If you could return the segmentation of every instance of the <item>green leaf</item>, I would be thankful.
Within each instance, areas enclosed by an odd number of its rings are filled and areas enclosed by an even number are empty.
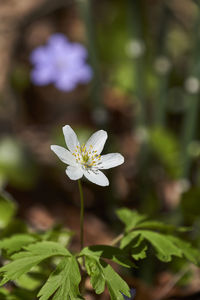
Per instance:
[[[36,238],[30,235],[26,234],[17,234],[7,238],[6,238],[0,241],[0,249],[4,249],[7,250],[8,254],[12,254],[14,252],[18,251],[23,247],[36,241]]]
[[[100,294],[104,291],[105,287],[105,278],[103,273],[102,268],[100,264],[99,259],[95,258],[92,256],[85,256],[85,265],[87,272],[90,277],[90,281],[92,286],[97,294]]]
[[[120,242],[120,248],[124,248],[128,246],[129,245],[133,246],[134,244],[135,242],[136,244],[136,239],[139,235],[139,232],[137,231],[133,231],[129,233],[124,235],[124,236]]]
[[[139,226],[135,229],[145,229],[158,231],[163,232],[169,233],[178,232],[186,232],[191,230],[191,228],[189,227],[178,227],[174,225],[170,224],[166,224],[162,222],[158,221],[150,220],[149,221],[145,221],[138,225]]]
[[[85,259],[85,264],[87,272],[90,277],[90,280],[93,287],[96,293],[99,294],[103,292],[105,287],[105,282],[107,286],[111,297],[111,300],[124,300],[122,293],[127,296],[130,297],[129,287],[128,286],[124,280],[113,270],[111,266],[102,260],[97,257],[93,256],[87,256],[86,254]]]
[[[4,228],[5,227],[9,224],[16,212],[16,208],[17,208],[15,203],[11,197],[8,196],[10,195],[3,193],[5,194],[0,195],[0,229]]]
[[[139,224],[148,217],[144,216],[146,215],[141,215],[135,211],[132,211],[126,208],[123,208],[116,211],[117,215],[121,221],[125,224],[125,231],[129,231],[131,230]]]
[[[177,237],[173,236],[168,236],[168,240],[169,238],[181,251],[183,256],[193,263],[197,265],[199,265],[200,264],[200,260],[199,255],[200,257],[200,251],[197,249],[192,247],[191,244]]]
[[[141,236],[138,232],[139,231],[133,231],[124,236],[125,237],[121,240],[120,247],[121,247],[123,252],[130,253],[132,257],[136,260],[143,259],[146,257],[146,252],[148,248],[148,247],[144,240],[144,237]]]
[[[128,253],[136,260],[145,258],[149,243],[151,244],[156,251],[156,256],[161,260],[167,262],[171,260],[172,256],[183,257],[191,261],[196,264],[199,264],[198,253],[196,249],[192,248],[190,244],[179,238],[172,235],[172,233],[184,232],[190,230],[190,228],[181,227],[177,227],[173,225],[165,224],[159,221],[146,220],[146,217],[135,212],[133,212],[125,208],[116,212],[120,218],[126,225],[125,229],[125,233],[120,242],[120,247],[124,252]]]
[[[199,264],[199,251],[191,246],[190,243],[186,242],[178,237],[163,233],[160,233],[149,230],[135,229],[135,231],[128,233],[123,237],[121,241],[120,246],[123,251],[130,251],[133,258],[137,260],[142,259],[146,257],[146,252],[148,245],[144,243],[144,240],[148,241],[152,245],[156,251],[156,256],[162,261],[166,262],[171,261],[173,255],[179,257],[184,257],[189,260],[195,264]],[[141,242],[138,244],[138,240]]]
[[[22,276],[15,280],[16,285],[20,287],[20,289],[23,288],[30,291],[33,291],[40,286],[41,286],[41,280],[34,278],[34,277],[27,274],[23,274]]]
[[[122,292],[125,296],[130,297],[130,289],[126,282],[116,273],[110,265],[106,263],[101,261],[101,264],[108,289],[110,294],[111,300],[124,300],[124,295],[123,297]]]
[[[84,248],[81,252],[80,255],[87,255],[91,257],[98,258],[104,258],[109,259],[118,264],[128,268],[133,267],[135,267],[134,263],[130,260],[130,257],[128,253],[123,250],[116,247],[114,247],[106,245],[95,245],[97,246],[92,246]]]
[[[149,220],[150,221],[145,221],[138,225],[140,226],[137,226],[141,229],[145,228],[144,229],[166,232],[172,232],[177,230],[179,229],[175,226],[170,224],[166,224],[162,222]]]
[[[0,268],[0,273],[3,273],[3,279],[1,283],[1,286],[10,280],[14,280],[18,278],[22,275],[28,272],[33,267],[41,262],[41,261],[53,256],[71,256],[70,252],[61,245],[57,243],[53,242],[43,241],[24,247],[25,251],[22,251],[13,255],[12,255],[11,259],[15,260],[11,262],[4,266]]]
[[[45,300],[49,299],[52,295],[54,295],[52,299],[52,300],[71,299],[71,300],[80,299],[79,284],[81,280],[80,272],[79,269],[78,264],[74,256],[70,256],[72,257],[64,257],[55,270],[49,277],[49,278],[42,288],[38,294],[40,300]]]
[[[136,260],[142,259],[146,258],[146,252],[148,248],[147,244],[145,244],[144,238],[140,235],[137,239],[137,240],[133,245],[131,249],[131,256]]]
[[[60,225],[47,231],[41,235],[42,240],[46,240],[58,242],[58,243],[64,245],[62,246],[67,247],[70,242],[72,237],[74,234],[73,232],[63,228]]]
[[[138,233],[140,233],[142,237],[149,241],[155,249],[157,253],[157,257],[161,260],[167,262],[171,260],[171,256],[174,255],[180,257],[182,256],[182,252],[180,248],[176,246],[176,244],[172,242],[171,238],[167,235],[161,234],[156,232],[145,230],[138,230]]]

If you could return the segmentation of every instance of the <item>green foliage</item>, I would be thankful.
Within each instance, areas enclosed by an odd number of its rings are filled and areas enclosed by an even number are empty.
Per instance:
[[[24,246],[24,250],[11,256],[12,262],[0,268],[0,272],[3,277],[1,284],[2,285],[11,280],[17,280],[17,282],[22,281],[31,284],[33,288],[39,285],[37,281],[34,282],[32,278],[24,275],[32,269],[32,268],[48,258],[56,256],[60,256],[64,257],[57,266],[55,270],[52,272],[47,281],[43,286],[38,295],[41,300],[49,299],[53,295],[53,300],[64,299],[81,299],[80,294],[78,287],[81,280],[78,264],[74,256],[65,248],[60,244],[55,242],[47,241],[41,241],[43,242],[38,242],[25,247]],[[17,241],[18,247],[23,238],[27,243],[29,239],[25,236],[14,236],[14,237],[3,241],[7,248],[9,243],[13,246],[12,242]]]
[[[166,262],[171,260],[172,259],[172,255],[176,256],[181,257],[182,254],[181,249],[180,249],[170,240],[168,235],[161,234],[156,232],[153,232],[149,230],[139,230],[138,233],[139,234],[145,239],[155,248],[156,252],[156,256],[161,260]]]
[[[39,236],[42,240],[53,241],[57,242],[66,247],[68,246],[70,242],[72,237],[74,234],[73,232],[67,229],[63,228],[60,226],[55,226],[55,227],[47,231],[41,235]]]
[[[80,295],[79,288],[79,284],[81,280],[81,278],[79,268],[76,260],[74,256],[71,255],[70,257],[66,257],[62,259],[55,270],[49,277],[49,278],[40,291],[38,295],[40,300],[48,300],[53,294],[53,296],[52,300],[69,299],[73,300],[76,299],[82,299]]]
[[[111,261],[123,267],[129,268],[136,267],[135,262],[145,258],[150,245],[155,251],[156,257],[162,261],[167,262],[171,261],[173,256],[181,258],[185,258],[195,264],[199,264],[199,251],[192,246],[177,235],[184,233],[186,228],[178,228],[172,225],[167,225],[159,221],[150,220],[144,215],[140,215],[138,212],[123,208],[117,211],[117,215],[125,225],[124,232],[116,241],[120,241],[120,247],[107,245],[98,245],[86,247],[76,255],[71,254],[65,247],[69,242],[71,236],[71,232],[55,228],[41,235],[24,233],[5,238],[0,241],[0,247],[12,261],[0,268],[0,273],[2,278],[1,285],[5,284],[10,280],[14,281],[16,286],[11,293],[4,293],[4,289],[0,290],[0,295],[2,293],[5,300],[33,299],[37,296],[39,300],[58,300],[63,299],[74,300],[83,299],[79,289],[82,280],[79,268],[79,264],[83,271],[87,273],[90,278],[91,284],[97,294],[101,294],[107,285],[111,300],[124,300],[123,294],[130,298],[130,290],[127,284],[110,265],[108,261]],[[52,259],[49,265],[47,259]]]
[[[131,261],[128,254],[122,250],[116,247],[109,246],[105,245],[95,245],[97,246],[92,246],[84,248],[81,252],[80,255],[86,255],[95,259],[101,258],[105,258],[113,261],[120,265],[128,268],[133,267],[135,266],[133,262],[134,261]]]
[[[4,193],[3,192],[0,196],[0,229],[5,228],[9,223],[12,219],[15,214],[16,210],[16,205],[15,203],[8,194]]]
[[[128,231],[132,229],[138,224],[148,218],[144,215],[141,215],[136,212],[137,211],[132,211],[128,209],[124,208],[122,208],[116,212],[118,217],[120,218],[122,222],[124,222],[126,226],[125,227],[125,231]]]
[[[128,286],[124,280],[115,272],[111,266],[102,260],[97,256],[89,255],[85,255],[85,264],[87,272],[90,277],[90,280],[93,287],[96,293],[99,294],[103,292],[106,284],[107,286],[112,300],[118,300],[116,299],[122,300],[124,299],[122,295],[122,293],[127,296],[130,297],[129,287]]]
[[[147,255],[146,252],[148,248],[148,247],[141,236],[137,236],[136,238],[132,240],[132,244],[131,255],[133,259],[137,261],[138,260],[146,258]]]
[[[161,222],[153,221],[146,221],[144,217],[139,215],[136,211],[131,212],[130,210],[124,208],[117,211],[117,215],[122,221],[125,225],[125,233],[123,237],[120,242],[120,247],[122,250],[130,252],[133,258],[137,260],[145,257],[147,248],[149,247],[149,243],[155,249],[157,258],[165,262],[171,261],[172,256],[184,257],[194,263],[199,265],[199,251],[194,248],[188,243],[183,240],[179,237],[173,236],[180,231],[184,231],[186,228],[177,228],[172,225],[167,225]],[[136,219],[131,221],[131,218]]]
[[[105,283],[107,286],[112,300],[119,299],[124,299],[121,293],[130,297],[129,288],[125,281],[113,270],[111,266],[102,259],[105,258],[113,261],[122,266],[129,268],[135,266],[133,262],[130,259],[128,254],[122,250],[116,247],[109,246],[103,245],[98,245],[96,246],[92,246],[84,248],[80,253],[81,256],[84,256],[86,270],[90,278],[91,283],[96,293],[99,294],[103,292],[105,288]]]
[[[0,140],[0,175],[7,180],[14,186],[18,187],[27,188],[31,187],[37,179],[38,172],[35,164],[32,157],[25,147],[19,141],[12,137],[6,137]]]
[[[156,157],[162,165],[163,166],[165,170],[171,178],[178,178],[181,176],[182,172],[182,165],[180,153],[180,146],[177,140],[174,135],[165,129],[159,128],[154,128],[156,129],[152,129],[149,133],[149,143],[152,150]]]
[[[109,292],[111,297],[111,300],[117,300],[115,299],[124,300],[124,298],[121,293],[123,293],[125,296],[130,297],[130,291],[129,287],[125,281],[114,271],[112,267],[104,262],[100,264],[103,266],[103,273],[105,277],[106,283],[108,287]]]
[[[183,256],[188,260],[197,265],[199,265],[199,250],[195,248],[192,247],[190,243],[183,240],[174,236],[168,236],[168,240],[169,238],[175,245],[181,249],[182,255]]]
[[[36,238],[32,236],[29,234],[17,234],[9,238],[2,239],[0,242],[0,249],[8,250],[7,251],[8,254],[12,254],[14,252],[18,251],[23,247],[36,241]]]
[[[43,242],[38,242],[34,244],[32,244],[26,247],[24,247],[25,251],[22,251],[11,256],[11,258],[13,261],[6,265],[0,268],[0,273],[4,274],[3,275],[3,279],[1,283],[2,284],[4,284],[10,280],[14,280],[18,278],[22,275],[26,273],[31,270],[31,268],[35,266],[41,262],[42,261],[53,256],[69,256],[71,255],[67,249],[66,249],[61,245],[57,243],[48,241],[41,241]]]
[[[36,276],[35,275],[42,271],[36,266],[37,267],[34,267],[31,273],[32,274],[24,274],[17,279],[15,281],[16,285],[21,289],[26,289],[28,291],[34,291],[41,286],[41,278],[40,278]]]

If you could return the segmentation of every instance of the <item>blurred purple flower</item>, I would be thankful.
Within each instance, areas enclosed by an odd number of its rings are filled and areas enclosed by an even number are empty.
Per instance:
[[[123,294],[124,300],[133,300],[134,299],[136,294],[136,290],[133,288],[131,288],[130,291],[131,297],[128,297],[124,295]]]
[[[92,69],[85,61],[87,57],[87,51],[84,46],[78,43],[73,43],[69,42],[65,35],[57,33],[52,35],[49,39],[46,45],[40,46],[33,50],[30,56],[30,60],[34,66],[34,68],[31,73],[31,79],[33,83],[40,86],[49,84],[53,83],[59,90],[66,91],[71,91],[80,83],[86,84],[91,80],[92,76]]]

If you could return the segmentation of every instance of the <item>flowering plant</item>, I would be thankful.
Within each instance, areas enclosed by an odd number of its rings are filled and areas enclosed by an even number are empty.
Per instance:
[[[69,92],[73,90],[80,83],[84,84],[89,82],[92,77],[92,69],[85,61],[87,57],[87,51],[84,46],[78,43],[73,43],[69,42],[67,38],[62,34],[58,33],[52,35],[49,39],[46,45],[40,46],[33,50],[30,56],[31,63],[35,66],[34,67],[31,73],[31,79],[33,83],[37,85],[41,85],[54,84],[58,90]]]

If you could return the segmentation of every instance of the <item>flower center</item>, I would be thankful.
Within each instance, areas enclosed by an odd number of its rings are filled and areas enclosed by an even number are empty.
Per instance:
[[[56,64],[56,68],[61,71],[66,69],[68,65],[68,63],[66,59],[67,58],[62,57],[58,57],[55,63]]]
[[[97,166],[99,163],[100,165],[101,156],[97,154],[97,151],[95,150],[93,150],[93,146],[91,144],[89,148],[90,149],[86,149],[86,147],[84,144],[81,146],[76,146],[75,152],[72,154],[75,158],[77,163],[79,163],[86,168],[98,167]]]

